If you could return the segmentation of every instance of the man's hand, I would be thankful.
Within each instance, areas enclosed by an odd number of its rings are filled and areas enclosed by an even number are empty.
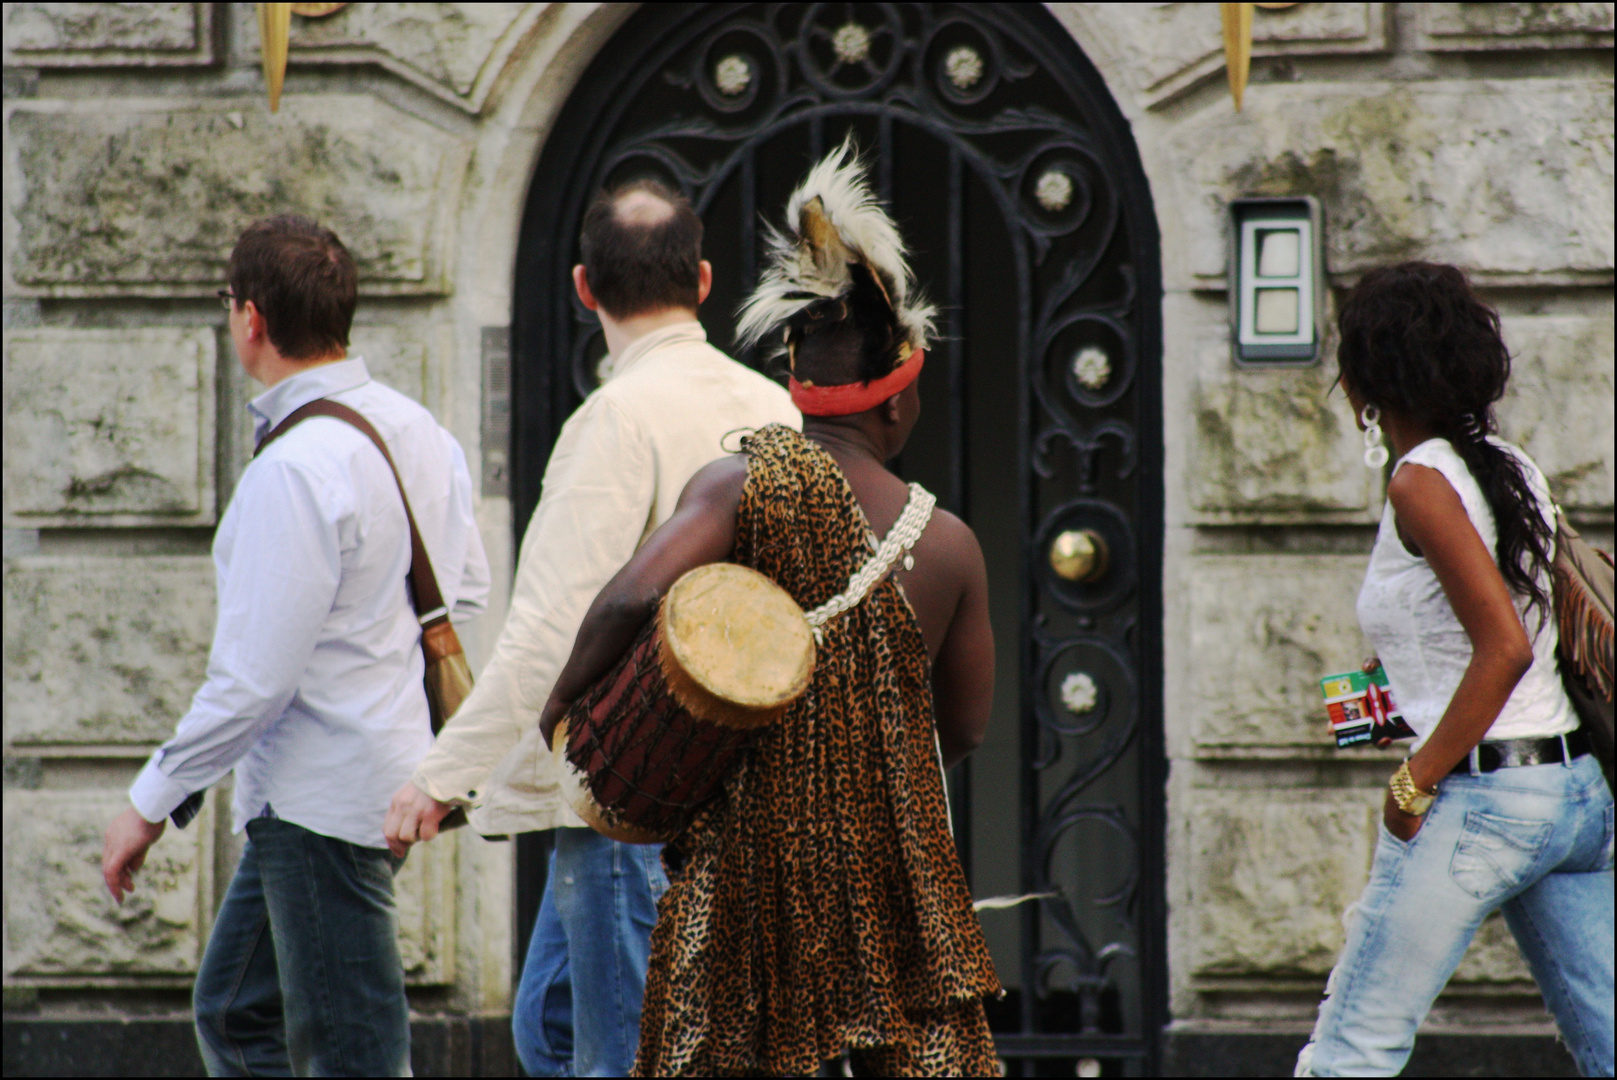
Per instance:
[[[142,866],[148,850],[165,831],[166,822],[152,823],[145,820],[132,805],[124,811],[109,825],[104,838],[102,870],[104,881],[112,897],[121,904],[125,894],[134,890],[134,875]]]
[[[407,856],[410,846],[419,841],[430,841],[438,835],[441,822],[455,808],[452,804],[439,801],[424,793],[411,782],[407,782],[395,793],[384,822],[384,835],[393,854],[401,858]]]
[[[1386,828],[1398,839],[1407,843],[1413,839],[1421,828],[1425,819],[1423,815],[1415,815],[1404,812],[1397,804],[1390,790],[1385,795],[1383,815]]]

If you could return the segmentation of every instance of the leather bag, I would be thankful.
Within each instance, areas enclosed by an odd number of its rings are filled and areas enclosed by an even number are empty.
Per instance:
[[[1617,682],[1614,660],[1614,569],[1612,555],[1594,548],[1583,539],[1557,507],[1556,551],[1553,568],[1553,599],[1559,630],[1558,661],[1563,683],[1611,785],[1612,781],[1614,746],[1613,690]]]

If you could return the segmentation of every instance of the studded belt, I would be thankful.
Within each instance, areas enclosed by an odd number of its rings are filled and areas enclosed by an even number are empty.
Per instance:
[[[1474,775],[1491,773],[1503,768],[1544,764],[1553,764],[1576,759],[1590,752],[1591,748],[1587,732],[1581,728],[1562,736],[1557,736],[1481,742],[1451,770],[1450,775]]]

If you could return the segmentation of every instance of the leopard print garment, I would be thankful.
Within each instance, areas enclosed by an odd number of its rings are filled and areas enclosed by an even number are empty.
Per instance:
[[[857,607],[826,624],[811,686],[783,719],[765,730],[716,798],[664,852],[673,882],[659,905],[643,1007],[636,1075],[809,1074],[847,1048],[888,1075],[996,1075],[995,1057],[980,998],[1000,990],[951,838],[934,740],[928,657],[919,627],[897,583],[889,577]],[[869,554],[866,519],[835,460],[798,433],[773,424],[745,440],[750,465],[737,517],[735,561],[769,575],[809,611],[840,591]]]

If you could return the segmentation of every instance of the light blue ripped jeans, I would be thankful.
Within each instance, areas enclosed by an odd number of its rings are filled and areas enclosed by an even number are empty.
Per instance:
[[[1407,1063],[1419,1025],[1456,968],[1484,917],[1501,908],[1582,1076],[1613,1076],[1614,1010],[1613,799],[1593,754],[1569,763],[1506,768],[1487,775],[1446,777],[1422,828],[1410,842],[1399,841],[1382,826],[1368,884],[1351,919],[1344,952],[1331,976],[1312,1038],[1299,1055],[1296,1076],[1395,1076]]]
[[[529,1076],[626,1076],[634,1064],[652,931],[659,901],[669,884],[660,861],[661,845],[631,845],[610,840],[588,828],[558,828],[542,901],[522,972],[512,1018],[515,1047],[522,1066]]]

